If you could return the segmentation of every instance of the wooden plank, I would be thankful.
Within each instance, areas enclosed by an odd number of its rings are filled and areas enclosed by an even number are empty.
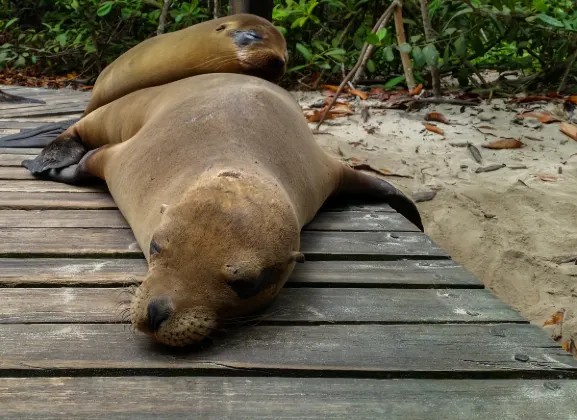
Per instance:
[[[80,186],[70,185],[62,183],[49,181],[40,181],[32,180],[33,181],[22,180],[0,181],[0,192],[26,192],[30,193],[61,192],[77,193],[78,192],[82,193],[93,192],[107,192],[108,190],[105,184],[101,186]]]
[[[4,116],[4,111],[20,110],[24,111],[32,109],[37,110],[41,109],[45,110],[55,106],[65,106],[63,105],[74,106],[80,104],[86,107],[89,101],[89,98],[87,98],[76,96],[50,95],[50,96],[43,95],[41,96],[38,95],[34,96],[25,96],[31,98],[44,100],[46,104],[36,103],[0,103],[0,115]]]
[[[520,314],[500,301],[487,289],[440,290],[422,289],[382,289],[350,288],[344,289],[322,288],[284,288],[274,302],[263,313],[261,323],[353,323],[357,324],[368,323],[390,324],[395,323],[450,323],[527,322]],[[0,324],[29,323],[113,323],[121,321],[119,310],[128,307],[131,296],[122,288],[11,288],[0,290]]]
[[[43,228],[50,227],[80,227],[87,228],[91,227],[108,228],[129,228],[129,225],[118,210],[83,210],[79,211],[65,210],[0,210],[0,227],[39,227]],[[398,213],[382,213],[342,212],[323,212],[316,215],[315,219],[308,225],[304,227],[305,231],[417,231],[419,230]],[[0,181],[0,193],[6,188],[9,192],[13,188],[22,191],[26,191],[26,185],[34,182],[21,181],[17,182],[6,182]],[[70,186],[69,192],[77,190],[81,192],[102,191],[102,188],[91,188]],[[62,184],[45,182],[47,193],[54,187],[54,191],[60,192],[57,186]]]
[[[0,180],[35,180],[34,176],[26,169],[22,167],[0,167]]]
[[[130,229],[90,228],[48,228],[44,229],[24,228],[2,228],[0,232],[0,256],[9,257],[30,254],[30,256],[55,255],[77,256],[106,255],[121,255],[129,257],[140,257],[142,254]],[[447,254],[428,237],[422,233],[390,232],[318,232],[301,232],[301,250],[307,258],[316,260],[347,259],[357,260],[362,259],[381,260],[407,258],[448,258]]]
[[[481,282],[471,273],[463,267],[450,260],[409,260],[405,261],[308,261],[303,264],[297,264],[285,287],[375,287],[482,288]],[[75,286],[83,285],[98,286],[117,286],[126,284],[129,278],[139,281],[146,275],[148,267],[144,257],[135,259],[107,259],[37,258],[0,258],[0,286],[24,286],[28,285]]]
[[[42,148],[1,148],[0,146],[0,154],[16,154],[23,155],[21,154],[32,155],[38,155],[42,150]]]
[[[176,351],[157,345],[143,333],[132,334],[124,324],[5,324],[0,326],[0,376],[7,376],[55,372],[62,375],[64,369],[72,369],[85,375],[106,370],[122,369],[141,374],[188,374],[206,371],[229,373],[241,369],[243,373],[253,372],[278,375],[302,372],[339,375],[351,373],[377,377],[425,373],[481,373],[487,378],[492,374],[504,374],[511,378],[530,374],[551,377],[577,377],[577,361],[560,347],[538,326],[525,324],[471,325],[466,324],[446,325],[375,325],[247,326],[229,329],[226,334],[215,338],[211,346],[204,347],[201,351]]]
[[[102,209],[116,209],[117,207],[109,193],[34,193],[34,194],[23,192],[7,192],[0,194],[0,209]]]
[[[3,119],[17,117],[24,117],[45,116],[60,115],[82,113],[86,108],[85,102],[80,102],[76,104],[67,104],[44,107],[9,110],[3,110],[1,116]]]
[[[12,153],[14,154],[0,154],[0,166],[5,166],[21,167],[21,162],[26,159],[33,159],[36,155],[20,154]]]
[[[180,420],[196,418],[220,420],[234,419],[269,420],[297,419],[366,420],[385,419],[394,420],[436,419],[457,420],[515,420],[574,419],[577,406],[574,397],[577,393],[577,382],[568,380],[457,380],[395,379],[385,380],[352,378],[176,377],[133,376],[118,377],[0,378],[0,398],[3,402],[3,420],[35,419],[50,420],[82,419],[87,420],[117,419],[152,420],[163,419]]]

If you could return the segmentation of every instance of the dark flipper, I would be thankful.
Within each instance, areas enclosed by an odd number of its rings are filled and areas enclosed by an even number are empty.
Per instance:
[[[31,160],[24,160],[21,165],[28,169],[34,175],[40,174],[52,169],[58,169],[70,166],[70,165],[77,164],[88,151],[78,136],[65,134],[45,147],[40,154]]]
[[[84,185],[101,184],[105,182],[103,180],[91,174],[87,169],[86,163],[89,158],[100,149],[95,149],[86,153],[76,162],[65,167],[63,167],[48,169],[42,172],[33,173],[34,176],[42,179],[74,185]],[[27,167],[32,160],[22,161],[23,166]]]
[[[7,93],[1,90],[0,91],[0,103],[20,104],[23,103],[35,103],[44,104],[47,103],[43,100],[31,98],[27,98],[20,96]]]
[[[417,207],[413,201],[390,183],[382,179],[345,167],[343,173],[343,177],[339,189],[335,192],[334,197],[338,199],[349,201],[351,199],[373,202],[384,202],[388,204],[395,210],[406,218],[423,232],[424,230],[420,214]]]
[[[19,133],[6,136],[0,137],[0,147],[15,148],[44,147],[48,145],[67,129],[81,119],[77,118],[69,120],[46,124],[36,128],[32,129],[23,130]]]

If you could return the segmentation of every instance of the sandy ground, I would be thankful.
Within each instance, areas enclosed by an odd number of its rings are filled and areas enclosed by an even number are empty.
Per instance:
[[[438,191],[433,200],[417,203],[424,219],[426,233],[456,260],[480,278],[488,288],[534,323],[541,326],[554,312],[565,309],[565,315],[562,331],[563,339],[577,338],[577,266],[571,258],[577,256],[577,143],[559,131],[560,123],[542,125],[526,119],[524,126],[513,122],[515,114],[529,110],[563,111],[553,104],[541,103],[510,105],[499,99],[461,112],[460,106],[436,105],[412,112],[371,109],[369,119],[365,124],[361,118],[358,99],[350,102],[356,106],[355,115],[329,120],[320,129],[327,134],[317,134],[316,138],[326,149],[343,158],[358,158],[377,168],[383,168],[412,178],[386,177],[409,195],[422,191]],[[436,124],[446,132],[444,136],[425,131],[423,125],[424,115],[432,111],[441,112],[451,124]],[[521,140],[525,146],[519,149],[491,150],[480,146],[503,137],[512,137]],[[324,99],[321,93],[292,92],[303,108]],[[482,165],[476,162],[467,148],[450,144],[468,142],[477,146],[482,155]],[[503,163],[508,166],[492,172],[476,173],[476,168]],[[540,179],[536,174],[552,175],[550,182]],[[559,334],[559,327],[546,327],[552,333]],[[492,129],[478,129],[489,125]]]

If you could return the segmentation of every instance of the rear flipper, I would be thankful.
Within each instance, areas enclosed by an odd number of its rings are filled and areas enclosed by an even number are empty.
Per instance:
[[[335,198],[347,199],[354,198],[367,201],[385,202],[415,225],[423,232],[424,230],[420,214],[417,207],[413,201],[390,183],[382,179],[354,170],[347,166],[344,166],[342,179],[338,189],[333,194]]]
[[[74,185],[80,185],[99,184],[104,181],[91,173],[88,166],[87,162],[99,149],[94,149],[84,154],[77,162],[64,167],[60,166],[57,168],[50,168],[40,172],[32,172],[34,176],[42,179]],[[26,160],[22,162],[23,166],[27,167],[32,165],[33,160]]]
[[[48,145],[71,126],[81,119],[77,118],[72,120],[61,121],[54,123],[46,124],[36,128],[24,130],[19,133],[6,136],[0,137],[0,147],[13,148],[44,147]]]
[[[82,141],[78,135],[67,133],[59,137],[44,148],[38,156],[31,160],[24,160],[21,165],[25,167],[33,174],[36,175],[47,171],[51,169],[60,169],[78,163],[87,152],[89,150],[83,145]]]

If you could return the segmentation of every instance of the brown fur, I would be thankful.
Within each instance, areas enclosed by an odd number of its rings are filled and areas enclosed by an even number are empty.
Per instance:
[[[286,66],[270,68],[271,60],[280,59],[284,61],[288,59],[285,40],[281,33],[267,20],[251,14],[238,14],[203,22],[181,30],[156,36],[138,44],[120,56],[100,74],[95,84],[90,101],[83,115],[87,115],[94,110],[127,94],[140,89],[160,85],[196,75],[212,73],[240,73],[258,76],[274,82],[279,80],[284,73]],[[265,38],[261,41],[244,47],[236,46],[231,36],[233,30],[255,30]]]
[[[369,189],[379,179],[355,172],[324,152],[314,139],[299,106],[290,93],[267,81],[252,76],[213,74],[198,76],[132,93],[96,110],[72,127],[67,135],[78,135],[87,149],[100,148],[82,163],[84,170],[105,180],[116,203],[131,227],[149,263],[148,275],[136,292],[130,309],[133,326],[159,341],[172,346],[184,345],[203,339],[221,320],[251,313],[268,304],[282,288],[297,261],[303,261],[299,252],[301,228],[310,221],[329,196],[340,191],[345,193],[369,179]],[[163,301],[162,310],[171,314],[153,334],[148,327],[151,316],[147,309],[154,298]],[[228,283],[260,278],[264,283],[258,294],[243,298]]]

